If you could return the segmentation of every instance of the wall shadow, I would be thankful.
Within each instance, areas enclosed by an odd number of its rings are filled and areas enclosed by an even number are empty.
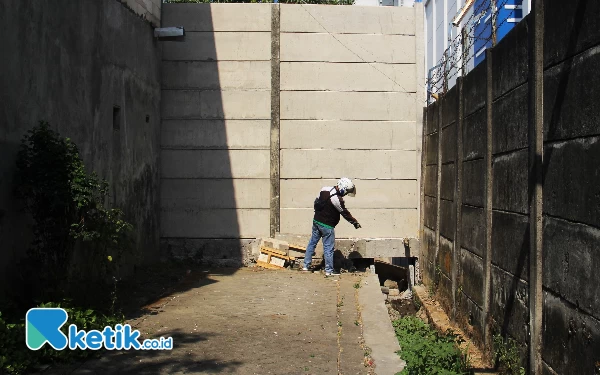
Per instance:
[[[134,350],[110,352],[105,352],[101,358],[88,360],[74,366],[67,366],[71,368],[76,367],[72,372],[65,367],[58,366],[50,370],[49,374],[67,373],[122,374],[205,373],[233,373],[243,362],[236,360],[230,360],[212,357],[199,353],[195,346],[213,338],[214,334],[195,332],[191,334],[180,329],[175,329],[168,331],[161,331],[150,337],[141,337],[143,338],[173,337],[173,349],[168,351],[138,351]],[[194,355],[189,355],[190,351]]]
[[[165,270],[152,270],[144,275],[137,274],[135,279],[120,286],[117,301],[126,318],[133,319],[149,314],[154,315],[162,310],[165,305],[171,300],[173,295],[182,293],[218,282],[212,276],[227,276],[232,275],[238,270],[234,268],[210,269],[199,266],[183,264],[177,267],[172,267]]]
[[[245,149],[243,142],[239,142],[240,134],[244,134],[247,119],[231,108],[240,105],[234,101],[244,89],[240,82],[237,88],[229,82],[222,82],[220,77],[228,77],[229,71],[220,71],[222,66],[230,67],[234,62],[227,60],[225,49],[229,47],[222,40],[218,46],[216,40],[225,34],[214,23],[210,4],[163,4],[162,27],[184,26],[185,36],[178,40],[163,41],[162,76],[161,171],[161,257],[183,260],[205,265],[241,267],[245,258],[243,246],[249,241],[244,240],[240,225],[240,214],[251,221],[252,206],[243,198],[253,194],[254,180],[241,178],[250,175],[239,167],[255,156]]]
[[[13,194],[16,155],[23,136],[41,120],[47,121],[60,136],[70,138],[77,145],[88,172],[95,171],[112,185],[110,205],[123,209],[126,220],[132,223],[139,253],[127,259],[119,259],[125,273],[130,271],[135,263],[158,258],[159,245],[158,220],[159,185],[158,158],[160,107],[160,55],[149,24],[114,0],[75,2],[66,0],[27,2],[11,0],[0,4],[0,40],[6,58],[0,60],[0,220],[0,289],[17,290],[20,270],[16,265],[24,256],[32,238],[31,220]],[[119,107],[118,116],[113,113]]]

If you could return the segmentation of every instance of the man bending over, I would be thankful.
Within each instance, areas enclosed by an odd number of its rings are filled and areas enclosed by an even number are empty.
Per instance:
[[[312,257],[319,240],[323,238],[323,244],[326,276],[339,275],[335,271],[333,265],[333,258],[335,237],[335,233],[334,229],[340,220],[340,215],[342,216],[357,229],[362,227],[346,208],[343,197],[347,195],[354,197],[356,193],[356,188],[350,179],[343,177],[338,182],[336,186],[332,187],[323,187],[320,192],[319,196],[315,199],[314,206],[315,213],[312,225],[312,235],[307,247],[304,263],[303,271],[308,271],[312,261]]]

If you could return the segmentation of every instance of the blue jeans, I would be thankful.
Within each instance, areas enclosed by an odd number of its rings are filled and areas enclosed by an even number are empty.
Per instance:
[[[333,262],[333,258],[335,238],[335,234],[334,229],[325,227],[313,222],[312,229],[312,235],[307,247],[304,262],[306,268],[311,266],[313,254],[320,239],[323,238],[323,243],[325,263],[325,272],[327,273],[334,272]]]

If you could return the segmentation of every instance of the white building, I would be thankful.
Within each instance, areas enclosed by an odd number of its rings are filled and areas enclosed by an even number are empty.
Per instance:
[[[526,15],[528,14],[531,8],[531,0],[428,0],[424,0],[425,30],[425,57],[426,75],[434,76],[441,74],[450,76],[446,87],[450,88],[455,84],[456,78],[460,73],[454,66],[465,66],[467,73],[483,58],[486,47],[485,41],[478,37],[485,34],[489,35],[491,27],[485,25],[491,25],[490,2],[494,1],[497,9],[497,21],[500,26],[498,40]],[[462,59],[462,40],[461,33],[464,27],[469,33],[465,51],[469,61],[464,65]],[[449,63],[438,66],[442,60],[446,50],[449,57],[445,58]],[[438,92],[440,87],[433,87],[432,92]],[[487,26],[489,30],[484,30]]]
[[[420,1],[410,0],[355,0],[354,5],[363,6],[407,6],[411,7],[415,5],[413,4]]]

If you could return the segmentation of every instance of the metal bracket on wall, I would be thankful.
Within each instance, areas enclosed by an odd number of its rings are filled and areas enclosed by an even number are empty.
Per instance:
[[[154,37],[161,39],[164,38],[174,38],[181,37],[185,36],[185,32],[184,27],[180,26],[182,27],[175,27],[155,28],[154,31]]]

